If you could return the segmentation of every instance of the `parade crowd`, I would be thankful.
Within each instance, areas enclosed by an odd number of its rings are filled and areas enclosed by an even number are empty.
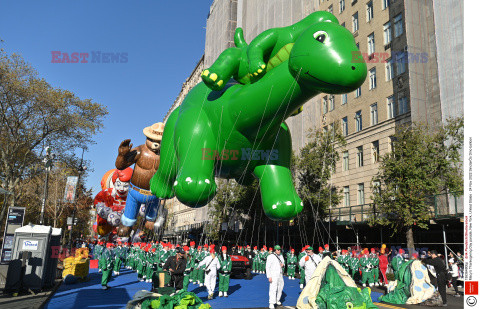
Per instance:
[[[208,292],[208,299],[212,299],[217,282],[219,287],[219,297],[228,297],[229,284],[232,271],[232,256],[238,255],[246,257],[253,273],[266,275],[270,284],[269,297],[270,308],[280,304],[285,275],[289,281],[299,277],[300,290],[306,286],[320,262],[327,257],[336,260],[353,279],[362,286],[379,286],[388,284],[387,273],[392,273],[396,281],[401,264],[410,259],[421,259],[429,270],[430,280],[438,290],[446,306],[446,286],[450,280],[456,292],[455,296],[460,296],[457,286],[462,277],[463,259],[460,254],[450,254],[447,268],[442,257],[435,250],[411,254],[411,256],[402,249],[390,250],[384,245],[379,248],[359,248],[355,247],[331,252],[328,244],[318,248],[318,254],[311,245],[304,246],[298,254],[292,249],[285,253],[280,246],[269,247],[234,246],[229,250],[223,245],[218,253],[213,244],[195,247],[195,242],[190,242],[190,247],[161,242],[121,243],[103,243],[90,244],[94,259],[99,259],[99,270],[102,274],[102,289],[108,289],[108,283],[113,275],[119,275],[122,264],[127,269],[136,271],[139,281],[152,282],[153,287],[158,286],[159,272],[167,272],[172,279],[167,284],[177,290],[188,290],[189,283],[205,287]]]

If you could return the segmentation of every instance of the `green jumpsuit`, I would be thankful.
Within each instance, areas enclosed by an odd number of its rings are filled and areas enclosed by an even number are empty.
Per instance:
[[[349,267],[351,271],[351,276],[353,280],[356,280],[357,274],[359,270],[360,261],[359,261],[358,257],[354,256],[351,256],[349,260]]]
[[[375,284],[378,285],[379,279],[379,259],[377,255],[375,254],[370,254],[370,263],[372,266],[373,279]]]
[[[293,277],[295,276],[296,266],[298,261],[297,258],[293,252],[289,252],[287,255],[287,276],[289,277]]]
[[[300,278],[300,285],[305,285],[305,269],[299,266]],[[300,252],[300,253],[298,257],[298,261],[300,261],[305,255],[306,257],[306,252],[304,251]]]
[[[205,275],[205,270],[206,264],[205,266],[201,266],[197,273],[197,280],[199,283],[200,284],[204,285]],[[204,250],[200,253],[198,258],[199,262],[199,263],[209,255],[209,254],[205,247]]]
[[[101,280],[101,284],[103,287],[107,287],[108,282],[110,281],[113,268],[115,259],[115,257],[114,253],[112,249],[109,248],[104,250],[101,256],[100,260],[103,261],[102,264],[102,271],[103,271]]]
[[[222,292],[227,293],[229,288],[230,276],[232,268],[232,264],[231,257],[227,254],[225,255],[221,254],[217,257],[220,263],[219,276],[219,292]]]
[[[363,255],[360,259],[360,265],[362,273],[362,277],[361,282],[363,284],[372,284],[374,283],[373,272],[371,261],[368,255]]]
[[[258,250],[253,250],[254,254],[254,257],[252,263],[252,272],[254,273],[258,272],[259,255]]]

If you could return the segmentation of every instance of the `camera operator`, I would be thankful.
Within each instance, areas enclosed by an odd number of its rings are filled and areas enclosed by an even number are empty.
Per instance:
[[[177,291],[183,288],[184,271],[186,267],[187,261],[185,257],[185,252],[183,248],[177,246],[176,251],[176,255],[169,257],[163,267],[163,269],[169,271],[171,278],[171,282],[170,280],[169,286],[173,286]]]

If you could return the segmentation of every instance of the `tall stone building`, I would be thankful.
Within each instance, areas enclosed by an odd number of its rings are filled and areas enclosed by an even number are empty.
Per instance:
[[[207,28],[204,67],[209,67],[224,49],[233,46],[233,34],[236,27],[242,27],[247,43],[263,31],[270,28],[291,25],[317,10],[331,11],[342,25],[351,31],[367,64],[368,71],[365,83],[356,91],[343,95],[319,95],[305,104],[303,112],[287,120],[292,136],[293,148],[297,153],[308,141],[307,135],[310,129],[328,130],[337,122],[348,142],[344,149],[339,149],[341,154],[331,181],[343,196],[342,209],[333,211],[333,219],[337,221],[363,221],[367,218],[360,213],[367,212],[371,199],[372,177],[378,172],[380,156],[391,150],[392,137],[399,125],[420,122],[441,126],[450,117],[463,116],[463,2],[451,0],[249,0],[214,0],[207,21]],[[445,215],[463,213],[463,199],[455,208],[445,209]]]

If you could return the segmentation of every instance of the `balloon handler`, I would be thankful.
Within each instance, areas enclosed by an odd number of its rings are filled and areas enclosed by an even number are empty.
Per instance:
[[[102,261],[102,276],[101,281],[102,289],[105,290],[109,288],[108,283],[109,282],[111,278],[115,260],[115,256],[113,250],[112,251],[113,245],[112,243],[108,243],[107,246],[106,250],[103,252],[100,260]]]
[[[227,254],[227,248],[226,246],[222,246],[222,253],[219,258],[220,263],[219,276],[219,296],[222,297],[228,297],[228,293],[230,278],[232,267],[232,261],[230,255]]]
[[[132,227],[135,223],[138,215],[141,204],[145,204],[145,212],[146,222],[145,227],[152,231],[157,214],[159,203],[159,199],[150,190],[150,180],[157,171],[159,164],[159,156],[160,146],[163,134],[164,124],[160,122],[148,127],[144,128],[143,132],[146,137],[146,143],[132,149],[132,145],[129,139],[123,141],[118,148],[118,154],[115,165],[119,169],[124,169],[135,164],[131,181],[131,188],[128,193],[126,204],[121,220],[122,223],[118,230],[118,235],[124,237],[129,236]]]
[[[295,251],[292,247],[291,252],[287,254],[287,274],[289,279],[292,280],[294,279],[296,268],[296,266],[298,262],[297,258],[295,255]]]
[[[171,277],[171,282],[170,280],[169,286],[173,287],[177,290],[183,289],[183,283],[185,268],[186,270],[187,261],[184,256],[185,252],[182,247],[177,247],[176,251],[176,255],[169,257],[163,267],[164,270],[168,271]]]
[[[371,262],[370,258],[368,254],[368,249],[363,250],[363,255],[360,259],[360,266],[362,273],[361,282],[364,287],[365,287],[367,283],[368,281],[369,286],[373,286],[374,285],[374,281],[373,266]]]
[[[188,286],[190,282],[190,277],[192,273],[193,268],[195,265],[195,260],[193,256],[194,253],[195,255],[195,248],[192,249],[194,250],[189,250],[189,246],[184,246],[183,248],[185,252],[185,254],[187,261],[187,265],[184,272],[183,286],[183,290],[188,291]],[[188,254],[186,253],[189,252]],[[191,252],[192,254],[189,253]]]

